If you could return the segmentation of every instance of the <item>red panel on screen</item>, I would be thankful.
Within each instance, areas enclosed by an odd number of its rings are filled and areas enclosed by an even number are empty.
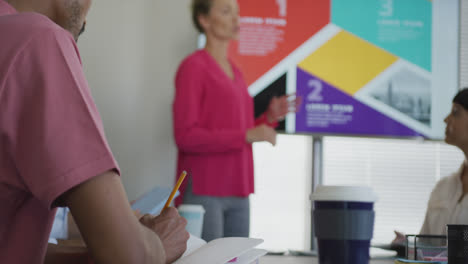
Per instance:
[[[233,42],[230,47],[230,56],[238,66],[240,66],[249,86],[321,29],[330,22],[330,0],[322,0],[318,1],[304,0],[239,0],[241,23],[241,30],[239,41]]]

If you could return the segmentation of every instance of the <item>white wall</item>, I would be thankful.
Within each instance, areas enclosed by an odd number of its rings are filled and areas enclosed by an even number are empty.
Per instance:
[[[460,56],[459,60],[460,66],[460,75],[459,88],[468,87],[468,0],[461,0],[460,3]]]
[[[190,0],[134,0],[130,1],[118,0],[99,0],[93,2],[88,18],[86,31],[78,42],[86,74],[93,95],[102,117],[105,129],[110,145],[122,171],[122,180],[130,199],[134,199],[156,185],[172,186],[175,173],[176,151],[172,134],[172,121],[173,78],[179,62],[196,47],[197,34],[192,25],[190,17]]]

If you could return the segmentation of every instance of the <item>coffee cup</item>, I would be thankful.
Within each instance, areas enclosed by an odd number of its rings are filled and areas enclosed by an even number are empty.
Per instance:
[[[187,224],[186,229],[189,233],[197,237],[201,237],[203,228],[203,223],[204,215],[205,211],[202,205],[188,204],[181,204],[178,208],[179,214],[187,220]]]
[[[319,264],[365,264],[369,262],[369,252],[370,242],[373,236],[373,231],[375,214],[373,208],[374,202],[378,199],[370,187],[360,186],[318,186],[315,192],[311,195],[311,199],[314,203],[313,210],[314,230],[318,245]]]

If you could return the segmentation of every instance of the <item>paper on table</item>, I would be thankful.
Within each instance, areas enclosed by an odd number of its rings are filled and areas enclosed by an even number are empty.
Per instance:
[[[237,258],[237,260],[231,263],[240,264],[250,264],[252,263],[259,258],[267,254],[267,250],[254,248],[254,249],[249,250]]]
[[[395,264],[412,264],[417,263],[434,264],[447,264],[447,262],[445,261],[424,261],[412,260],[400,259],[396,259],[395,262]]]
[[[174,264],[224,264],[233,259],[238,257],[237,261],[233,263],[244,263],[239,261],[243,260],[243,254],[251,250],[264,241],[261,239],[234,237],[229,237],[227,238],[221,238],[213,240],[206,244],[194,250],[177,260]],[[247,261],[253,257],[258,255],[258,257],[262,255],[263,251],[255,251],[244,256]]]
[[[370,257],[371,259],[388,258],[396,257],[397,256],[397,252],[396,251],[383,249],[382,248],[370,247],[369,252]]]
[[[182,258],[188,255],[204,245],[208,243],[204,240],[191,234],[187,242],[187,248],[183,255],[180,257]]]

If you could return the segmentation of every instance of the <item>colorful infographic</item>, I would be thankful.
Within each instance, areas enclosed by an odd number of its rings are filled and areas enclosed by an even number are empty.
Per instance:
[[[445,5],[444,1],[416,0],[380,0],[376,1],[358,0],[325,0],[321,1],[299,0],[239,0],[241,29],[239,41],[230,46],[230,56],[242,69],[252,95],[262,97],[261,102],[267,104],[266,94],[277,95],[269,89],[281,90],[277,84],[283,84],[285,93],[294,93],[302,98],[302,104],[298,112],[287,117],[285,130],[289,133],[306,133],[373,136],[443,138],[444,128],[442,118],[451,108],[451,100],[457,89],[457,44],[449,40],[447,33],[443,29],[447,27],[458,28],[457,20],[445,18],[448,10],[456,12],[456,5]],[[441,58],[447,58],[443,67],[439,66]]]

